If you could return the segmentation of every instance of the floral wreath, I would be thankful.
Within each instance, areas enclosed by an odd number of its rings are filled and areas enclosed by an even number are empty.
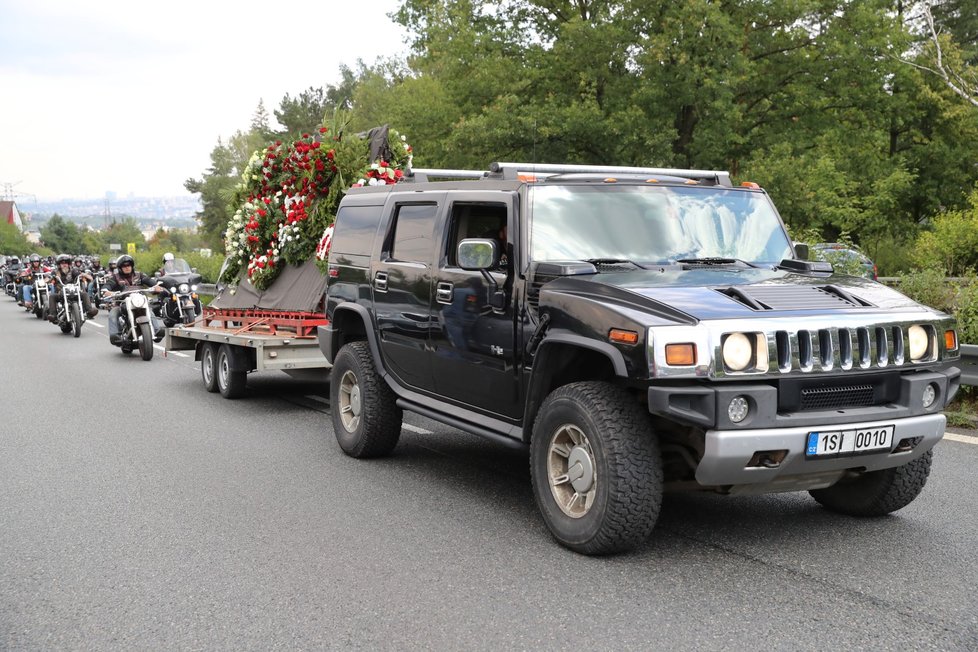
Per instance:
[[[279,140],[251,156],[235,192],[237,209],[229,221],[225,234],[225,247],[229,261],[221,280],[233,287],[245,269],[247,281],[260,291],[270,286],[286,264],[300,265],[314,256],[323,272],[332,236],[332,226],[339,201],[348,187],[397,183],[403,176],[403,170],[411,165],[413,149],[404,137],[393,130],[388,130],[387,145],[380,159],[369,162],[369,142],[355,137],[343,138],[342,128],[335,131],[338,135],[327,137],[331,130],[323,125],[315,135],[306,133],[292,143],[286,144]],[[347,179],[359,179],[349,186]]]

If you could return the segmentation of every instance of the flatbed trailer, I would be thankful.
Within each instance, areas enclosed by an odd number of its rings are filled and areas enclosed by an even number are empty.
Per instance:
[[[201,319],[193,325],[179,325],[168,329],[164,340],[165,354],[171,351],[195,351],[195,360],[201,361],[201,375],[205,388],[210,392],[219,392],[226,398],[237,398],[244,394],[248,372],[274,370],[327,369],[330,365],[319,348],[316,327],[328,325],[328,321],[322,313],[253,309],[238,309],[205,307]]]

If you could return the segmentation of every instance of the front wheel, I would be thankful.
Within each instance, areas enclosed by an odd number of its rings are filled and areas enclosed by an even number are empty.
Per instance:
[[[81,312],[79,304],[75,303],[70,306],[71,323],[72,321],[73,336],[76,338],[80,337],[83,322],[82,321]]]
[[[882,516],[898,510],[908,505],[922,492],[931,468],[933,452],[931,449],[919,458],[901,466],[882,470],[862,473],[853,480],[842,480],[828,488],[809,491],[810,495],[823,506],[832,511],[848,515],[865,517]]]
[[[212,343],[205,343],[202,345],[201,358],[201,372],[202,378],[206,391],[213,393],[219,390],[217,379],[218,372],[217,361],[216,345]]]
[[[138,346],[141,356],[144,361],[149,361],[153,358],[154,350],[150,325],[147,323],[139,324],[139,339]]]
[[[650,534],[658,517],[663,492],[663,475],[660,450],[648,416],[636,400],[624,390],[606,382],[579,382],[559,388],[550,394],[541,407],[534,425],[530,449],[531,478],[536,502],[551,533],[563,545],[582,554],[605,554],[626,551],[644,542]]]
[[[393,450],[399,439],[403,415],[402,410],[396,406],[396,396],[377,371],[368,343],[363,340],[346,344],[337,355],[331,372],[330,393],[331,416],[334,433],[341,448],[347,455],[357,458],[367,458],[387,455]]]

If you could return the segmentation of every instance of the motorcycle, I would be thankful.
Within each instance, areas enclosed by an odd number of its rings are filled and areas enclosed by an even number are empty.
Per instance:
[[[22,265],[18,263],[8,263],[3,272],[4,288],[6,294],[19,302],[20,296],[18,292],[20,288],[20,275],[23,269]]]
[[[164,264],[164,274],[156,279],[166,290],[167,294],[154,306],[165,327],[171,327],[180,324],[192,324],[202,315],[202,305],[196,292],[201,276],[182,259],[175,259]]]
[[[61,300],[58,305],[58,313],[56,317],[56,323],[64,334],[72,332],[76,339],[80,336],[82,326],[87,319],[83,309],[81,297],[82,289],[78,283],[60,283]]]
[[[49,286],[48,285],[50,274],[45,272],[39,272],[34,274],[33,291],[33,304],[30,310],[39,319],[44,319],[47,310]]]
[[[138,347],[142,360],[147,361],[152,360],[154,349],[154,341],[156,334],[150,314],[150,301],[146,294],[152,290],[138,289],[119,292],[108,296],[108,300],[119,304],[119,334],[122,341],[114,346],[120,346],[124,354],[129,354]]]
[[[105,278],[106,274],[104,270],[99,270],[97,273],[90,270],[86,270],[86,273],[92,276],[93,279],[90,284],[90,291],[89,291],[94,307],[101,308],[103,299],[102,296],[102,289],[105,283]]]

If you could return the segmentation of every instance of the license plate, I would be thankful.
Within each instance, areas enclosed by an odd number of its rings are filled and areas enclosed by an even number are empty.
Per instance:
[[[825,457],[848,456],[869,452],[888,450],[892,447],[894,431],[894,425],[867,427],[866,428],[845,430],[811,432],[807,435],[806,450],[806,456],[810,458],[817,457]]]

